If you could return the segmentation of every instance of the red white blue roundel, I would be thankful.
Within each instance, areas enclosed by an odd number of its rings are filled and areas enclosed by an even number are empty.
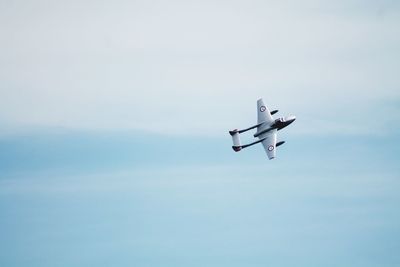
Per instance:
[[[263,112],[267,109],[266,108],[265,106],[261,106],[260,109],[261,112]]]
[[[274,150],[274,146],[272,145],[271,144],[268,148],[268,151],[270,151]]]

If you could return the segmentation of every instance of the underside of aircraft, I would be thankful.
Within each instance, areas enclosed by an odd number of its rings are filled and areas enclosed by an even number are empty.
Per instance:
[[[277,131],[281,130],[293,122],[297,118],[294,116],[281,117],[275,120],[272,116],[279,111],[277,110],[270,111],[264,103],[263,99],[259,99],[257,102],[257,124],[248,128],[241,130],[236,129],[229,132],[232,137],[233,145],[232,147],[235,152],[238,152],[247,147],[252,146],[258,143],[262,143],[265,150],[269,159],[272,159],[276,157],[276,148],[286,142],[284,141],[277,142]],[[253,129],[257,129],[256,133],[252,136],[259,139],[256,141],[248,144],[242,145],[240,139],[240,134],[248,131]]]

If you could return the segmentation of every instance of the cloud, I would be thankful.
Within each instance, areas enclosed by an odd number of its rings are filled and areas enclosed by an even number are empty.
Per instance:
[[[262,96],[271,107],[280,109],[284,114],[293,113],[302,115],[305,125],[328,118],[327,125],[341,124],[342,128],[358,119],[358,113],[373,114],[371,109],[386,99],[399,98],[397,71],[399,67],[398,6],[391,6],[390,2],[374,5],[361,5],[358,1],[331,3],[323,1],[310,1],[301,6],[291,3],[255,1],[249,2],[210,3],[168,2],[159,1],[111,2],[98,3],[75,1],[51,3],[44,2],[3,4],[1,30],[0,75],[2,82],[0,89],[0,121],[4,128],[27,126],[58,126],[70,128],[118,130],[125,129],[138,129],[158,132],[217,135],[232,127],[246,126],[255,120],[255,100]],[[354,124],[355,132],[364,132],[366,127]],[[379,116],[372,115],[372,120],[381,127]],[[320,131],[329,131],[329,127]]]

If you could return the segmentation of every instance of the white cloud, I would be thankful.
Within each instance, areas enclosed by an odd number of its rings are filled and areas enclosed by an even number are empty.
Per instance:
[[[379,114],[372,112],[384,99],[399,98],[399,83],[396,72],[399,68],[400,50],[398,7],[385,2],[375,6],[345,1],[334,4],[329,1],[309,1],[306,6],[293,3],[254,1],[221,3],[167,1],[103,2],[45,1],[28,3],[14,2],[1,4],[0,77],[0,120],[6,127],[35,125],[90,129],[140,129],[178,133],[220,134],[233,126],[244,127],[255,121],[255,100],[262,95],[271,107],[280,109],[284,113],[295,113],[303,120],[298,132],[331,131],[333,124],[345,129],[350,123],[355,132],[365,132],[372,125],[382,128]],[[368,113],[367,126],[361,116]],[[325,123],[314,123],[326,119],[330,120]]]

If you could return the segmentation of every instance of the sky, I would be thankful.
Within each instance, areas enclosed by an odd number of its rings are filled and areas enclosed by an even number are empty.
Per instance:
[[[395,1],[157,1],[1,1],[0,8],[0,266],[355,266],[399,266],[400,222],[400,163],[400,79],[400,4]],[[232,151],[228,130],[252,126],[256,121],[256,100],[262,96],[269,108],[280,110],[275,116],[296,115],[297,120],[279,133],[278,140],[287,142],[278,148],[276,159],[269,161],[261,146],[254,146],[238,153]],[[252,134],[242,136],[242,142],[252,142]]]

